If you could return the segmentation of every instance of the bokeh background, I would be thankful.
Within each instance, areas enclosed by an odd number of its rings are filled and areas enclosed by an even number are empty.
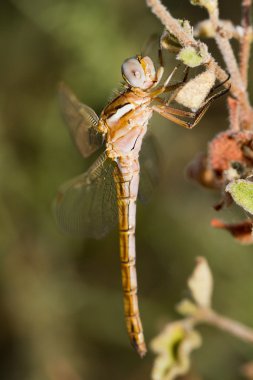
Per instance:
[[[149,379],[154,356],[150,353],[141,361],[131,348],[126,334],[123,313],[117,230],[100,241],[75,239],[61,234],[55,224],[51,209],[51,203],[60,184],[85,170],[95,158],[84,160],[73,146],[60,115],[57,97],[57,85],[60,80],[66,81],[84,102],[91,106],[99,113],[121,81],[120,67],[123,60],[138,53],[149,36],[162,31],[161,25],[146,7],[145,1],[95,0],[6,0],[0,4],[0,42],[1,46],[0,73],[0,318],[0,380],[92,380],[109,379],[134,380]],[[176,319],[175,304],[187,294],[186,281],[194,266],[195,257],[201,255],[207,258],[214,273],[215,282],[214,305],[221,313],[253,326],[253,258],[252,247],[241,247],[224,232],[210,229],[210,219],[216,216],[212,206],[219,199],[219,195],[202,189],[187,181],[184,174],[185,166],[197,152],[205,149],[207,143],[215,133],[227,127],[227,115],[224,97],[216,102],[196,129],[189,132],[155,115],[151,122],[151,128],[160,144],[164,165],[164,173],[160,187],[149,204],[138,206],[137,227],[137,263],[141,311],[147,343],[157,335],[166,322]],[[241,379],[240,366],[253,358],[253,347],[211,328],[200,328],[204,338],[204,346],[193,354],[192,373],[184,379],[227,380]],[[190,6],[186,0],[165,2],[176,17],[189,18],[193,22],[205,18],[204,11]],[[221,1],[221,17],[240,22],[240,1]],[[229,210],[224,217],[232,222],[236,217]],[[210,47],[221,62],[214,43],[210,41]],[[173,63],[168,58],[167,65],[171,69]]]

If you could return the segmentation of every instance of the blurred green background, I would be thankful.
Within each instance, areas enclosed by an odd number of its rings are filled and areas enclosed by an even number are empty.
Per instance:
[[[0,211],[1,230],[0,237],[0,380],[92,380],[109,379],[134,380],[149,379],[153,358],[151,352],[141,361],[130,347],[124,323],[119,265],[118,235],[116,230],[101,241],[73,239],[60,233],[52,216],[51,203],[60,184],[84,171],[94,159],[83,160],[73,145],[60,115],[57,97],[57,85],[60,80],[66,81],[84,102],[100,113],[121,80],[120,67],[123,60],[138,53],[151,33],[163,31],[161,25],[146,7],[145,1],[124,0],[53,0],[6,0],[0,4],[1,49],[0,72]],[[187,293],[186,280],[193,268],[196,255],[203,255],[208,259],[215,276],[214,306],[220,312],[253,326],[253,256],[251,247],[241,247],[225,233],[209,228],[210,219],[216,216],[212,206],[219,198],[218,194],[199,188],[185,179],[184,168],[198,151],[204,150],[209,139],[217,132],[227,127],[227,116],[224,98],[216,102],[196,129],[187,131],[157,116],[152,119],[151,128],[160,143],[164,158],[165,174],[162,180],[162,191],[157,191],[149,204],[138,206],[137,227],[137,264],[141,313],[147,342],[158,333],[165,323],[178,317],[174,310],[175,304]],[[213,329],[206,327],[202,329],[204,339],[204,346],[193,354],[192,379],[213,379],[232,380],[241,378],[239,368],[244,362],[253,358],[253,348]],[[205,17],[204,11],[190,6],[187,0],[165,2],[176,17],[189,18],[193,22]],[[240,1],[221,1],[221,16],[239,22],[240,14]],[[229,210],[226,214],[227,220],[234,221],[234,215]],[[214,43],[209,43],[219,61]]]

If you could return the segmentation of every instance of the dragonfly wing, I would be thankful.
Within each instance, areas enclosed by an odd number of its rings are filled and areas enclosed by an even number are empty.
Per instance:
[[[140,182],[139,187],[138,198],[141,202],[145,203],[149,201],[152,196],[154,188],[156,187],[160,180],[161,176],[161,155],[159,147],[157,142],[154,136],[150,132],[144,139],[142,145],[139,158],[140,162]]]
[[[88,171],[64,184],[59,190],[53,206],[55,216],[58,224],[63,231],[73,235],[78,235],[84,237],[102,238],[117,222],[118,217],[117,204],[117,197],[113,174],[116,164],[103,153],[95,162]]]
[[[100,148],[103,143],[103,135],[97,131],[97,128],[99,119],[95,111],[86,105],[82,104],[77,98],[74,93],[70,90],[66,84],[61,83],[59,87],[59,98],[61,110],[64,119],[69,128],[72,137],[76,145],[82,156],[87,157]]]

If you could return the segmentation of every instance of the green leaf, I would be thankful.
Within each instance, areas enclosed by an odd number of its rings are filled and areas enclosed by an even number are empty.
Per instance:
[[[198,51],[193,47],[189,46],[182,49],[181,50],[177,56],[177,59],[181,61],[186,65],[193,68],[203,64],[204,60],[199,51]]]
[[[225,191],[229,192],[235,202],[236,203],[240,206],[246,211],[253,215],[253,182],[252,182],[248,180],[244,180],[240,179],[241,180],[236,180],[228,184]]]

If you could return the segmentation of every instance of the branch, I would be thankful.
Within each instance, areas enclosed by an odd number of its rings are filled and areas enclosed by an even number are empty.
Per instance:
[[[245,87],[243,83],[237,62],[229,40],[222,35],[222,27],[219,18],[219,10],[217,5],[213,11],[209,11],[209,17],[214,29],[215,33],[214,37],[221,53],[226,64],[228,70],[231,76],[232,81],[237,87],[242,89],[245,93]]]
[[[252,0],[242,0],[242,19],[241,23],[243,30],[243,37],[241,38],[240,53],[240,69],[242,78],[244,82],[245,86],[247,86],[248,78],[248,68],[250,55],[250,51],[252,39],[252,29],[250,21],[250,17],[252,2]]]
[[[233,98],[229,96],[227,99],[227,102],[229,114],[229,118],[230,124],[229,122],[230,128],[231,130],[235,131],[239,131],[240,129],[240,122],[239,117],[240,119],[240,113],[239,104],[238,100]]]
[[[151,9],[152,11],[166,28],[169,31],[178,39],[182,46],[189,46],[198,47],[198,44],[194,37],[188,34],[181,26],[178,22],[178,20],[174,18],[166,8],[161,2],[160,0],[146,0],[147,4]]]
[[[202,322],[207,323],[227,332],[236,337],[246,342],[253,343],[253,329],[250,328],[238,322],[218,314],[214,311],[210,309],[199,309],[196,315],[196,322],[198,323]]]
[[[242,0],[243,4],[247,3],[243,9],[243,22],[245,25],[246,29],[243,29],[244,36],[243,34],[241,45],[240,64],[240,70],[229,39],[223,34],[222,25],[219,19],[219,9],[217,4],[213,11],[208,10],[210,20],[213,26],[213,28],[216,32],[214,37],[225,62],[229,72],[231,75],[231,80],[237,87],[242,89],[242,93],[238,98],[241,109],[239,117],[240,117],[242,129],[244,128],[248,129],[252,127],[252,110],[249,101],[247,89],[247,79],[248,65],[250,50],[251,29],[250,24],[250,6],[251,0]]]
[[[250,328],[236,321],[220,315],[211,308],[211,303],[213,288],[213,277],[207,261],[203,257],[199,257],[197,260],[196,266],[192,274],[188,280],[188,285],[193,301],[185,299],[178,305],[177,309],[180,313],[189,317],[188,320],[194,325],[201,323],[205,323],[212,325],[237,337],[244,341],[253,343],[253,329]]]

